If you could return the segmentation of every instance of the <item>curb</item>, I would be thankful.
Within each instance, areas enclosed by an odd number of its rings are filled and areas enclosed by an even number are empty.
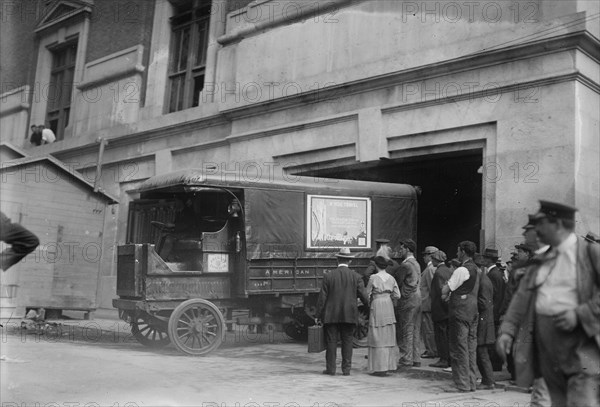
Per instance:
[[[430,378],[435,379],[452,379],[452,374],[449,372],[445,372],[441,370],[435,370],[427,368],[419,367],[412,367],[405,372]],[[517,386],[507,383],[500,382],[496,382],[494,390],[498,390],[511,391],[522,393],[531,393],[530,389],[525,388]]]

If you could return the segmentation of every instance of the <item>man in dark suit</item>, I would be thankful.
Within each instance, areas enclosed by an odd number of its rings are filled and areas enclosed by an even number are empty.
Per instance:
[[[481,384],[477,385],[477,389],[486,390],[491,390],[495,388],[495,383],[492,365],[490,358],[490,352],[494,351],[495,335],[495,330],[493,318],[494,314],[493,303],[493,287],[491,282],[482,267],[483,264],[478,261],[479,254],[476,254],[474,261],[476,265],[481,269],[478,270],[479,286],[477,304],[479,319],[477,327],[477,341],[476,358],[477,366],[482,377]]]
[[[449,360],[448,341],[448,303],[442,299],[442,287],[446,284],[452,273],[450,269],[444,263],[447,258],[445,253],[441,250],[431,255],[432,263],[435,269],[432,281],[430,294],[431,298],[431,315],[434,326],[434,334],[439,357],[439,361],[430,365],[431,367],[446,368],[450,366]]]
[[[338,336],[341,336],[342,348],[342,372],[344,376],[350,375],[353,347],[353,336],[358,320],[358,308],[356,298],[360,298],[364,305],[369,305],[365,287],[362,278],[359,274],[348,268],[349,263],[353,257],[348,248],[342,248],[336,256],[338,260],[338,267],[325,275],[317,302],[316,315],[324,324],[326,348],[326,368],[322,374],[335,375],[336,369],[336,359]]]
[[[420,366],[420,355],[419,348],[421,317],[421,296],[419,288],[421,273],[420,265],[414,256],[416,249],[416,244],[412,239],[407,239],[402,241],[400,249],[400,254],[403,260],[397,269],[392,274],[398,284],[401,293],[401,297],[398,301],[395,311],[397,321],[397,341],[400,353],[399,370],[414,366]]]
[[[500,325],[500,321],[502,306],[508,278],[506,278],[504,273],[496,264],[498,257],[498,251],[495,249],[486,248],[483,254],[484,264],[487,268],[487,275],[493,286],[493,305],[494,313],[493,318],[494,328],[496,333]],[[492,365],[494,371],[502,371],[502,360],[495,351],[491,347],[490,354],[490,358]]]
[[[502,323],[497,344],[498,352],[504,356],[509,353],[514,353],[514,358],[517,384],[524,387],[530,386],[534,378],[542,376],[547,384],[553,406],[600,406],[600,246],[577,237],[574,232],[576,207],[548,201],[540,201],[540,208],[536,216],[535,224],[536,232],[541,242],[550,246],[549,250],[535,256],[531,265],[523,276]]]

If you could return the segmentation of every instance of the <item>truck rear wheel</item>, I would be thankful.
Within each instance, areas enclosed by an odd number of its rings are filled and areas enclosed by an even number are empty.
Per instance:
[[[218,308],[210,302],[202,299],[192,299],[184,302],[177,306],[169,318],[168,329],[168,333],[172,343],[182,352],[191,355],[198,356],[206,354],[218,348],[224,340],[225,330],[225,322],[222,314]]]
[[[141,316],[136,316],[131,322],[131,332],[137,341],[146,346],[153,348],[161,348],[167,345],[170,341],[167,332],[167,328],[166,324],[157,322],[150,322],[151,317],[145,318]]]

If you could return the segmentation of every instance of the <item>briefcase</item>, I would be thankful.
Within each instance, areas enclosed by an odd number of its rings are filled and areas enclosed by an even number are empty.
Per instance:
[[[308,353],[320,353],[326,349],[324,328],[323,325],[313,325],[308,328]]]

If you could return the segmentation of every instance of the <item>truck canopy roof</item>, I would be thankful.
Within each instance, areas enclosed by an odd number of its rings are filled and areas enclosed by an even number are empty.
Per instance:
[[[155,176],[148,179],[136,190],[143,193],[155,191],[174,192],[179,191],[194,190],[194,187],[214,187],[243,189],[247,188],[258,189],[289,190],[308,191],[324,193],[343,193],[403,197],[413,199],[417,197],[416,188],[410,185],[402,184],[322,178],[298,176],[293,175],[283,178],[277,178],[264,174],[260,177],[253,174],[243,174],[239,172],[220,172],[204,169],[187,169]]]

